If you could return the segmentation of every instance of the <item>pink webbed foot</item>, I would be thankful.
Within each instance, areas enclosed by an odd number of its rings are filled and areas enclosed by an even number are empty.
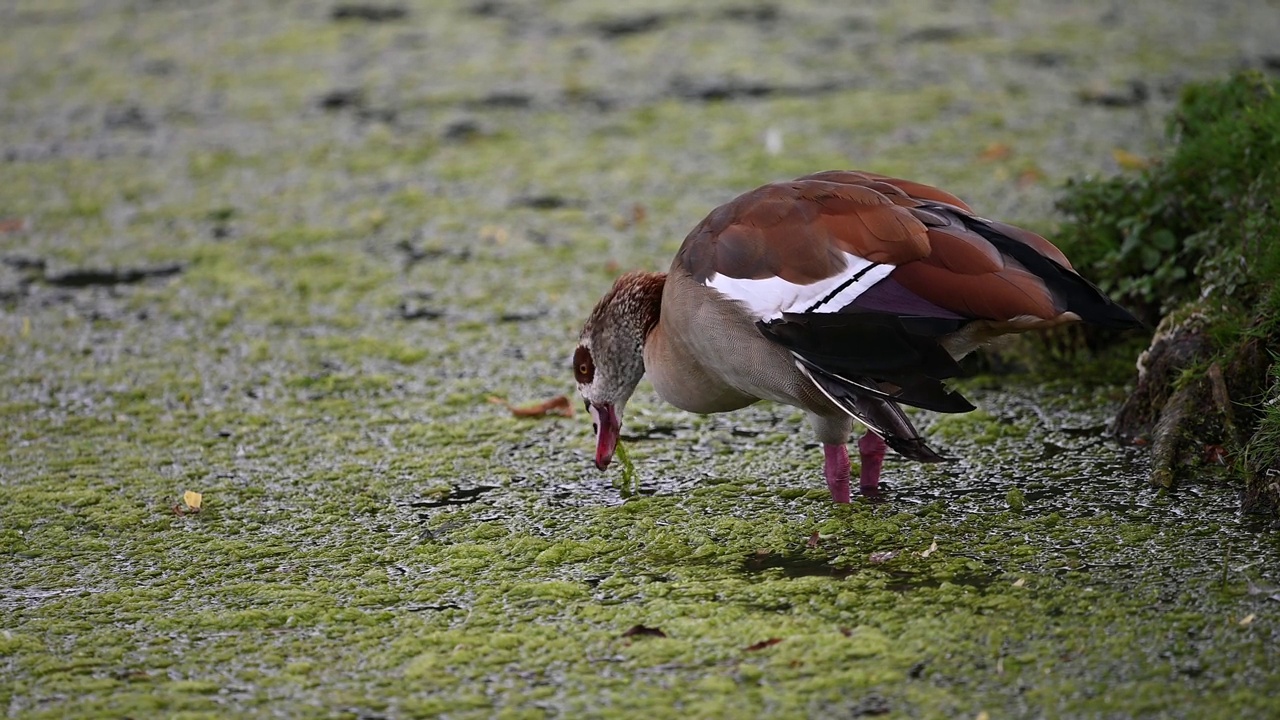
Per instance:
[[[863,493],[873,493],[879,490],[879,480],[887,445],[881,437],[872,432],[868,431],[858,442],[861,460],[860,489]]]
[[[846,444],[824,444],[824,475],[834,503],[850,503],[850,463]]]

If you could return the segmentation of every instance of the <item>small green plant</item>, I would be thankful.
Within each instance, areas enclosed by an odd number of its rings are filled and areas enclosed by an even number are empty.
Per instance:
[[[1248,489],[1245,500],[1248,509],[1280,509],[1280,362],[1273,356],[1271,370],[1271,387],[1260,408],[1261,418],[1251,440],[1244,449],[1242,461],[1244,473],[1248,479]]]

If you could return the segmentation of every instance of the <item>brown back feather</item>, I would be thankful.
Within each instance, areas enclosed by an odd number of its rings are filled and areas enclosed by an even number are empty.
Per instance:
[[[757,188],[716,209],[689,234],[673,262],[673,270],[683,270],[702,283],[715,274],[736,278],[762,279],[776,276],[796,284],[809,284],[840,273],[846,268],[845,252],[876,262],[897,266],[891,276],[910,291],[941,307],[968,317],[1002,320],[1027,315],[1048,319],[1058,316],[1063,309],[1042,280],[997,250],[988,240],[965,225],[964,218],[973,219],[973,209],[954,195],[927,185],[867,172],[829,171]],[[1001,223],[990,223],[993,229],[1024,244],[1070,270],[1070,264],[1058,249],[1037,234]]]

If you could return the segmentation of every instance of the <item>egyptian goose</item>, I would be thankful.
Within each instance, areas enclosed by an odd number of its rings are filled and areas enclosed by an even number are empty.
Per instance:
[[[1079,275],[1057,247],[1033,232],[979,217],[959,198],[931,186],[866,172],[828,171],[756,188],[713,210],[685,239],[667,273],[634,272],[618,278],[587,318],[573,357],[573,371],[598,436],[594,463],[603,471],[614,455],[626,403],[645,373],[660,397],[685,411],[707,414],[735,410],[765,399],[804,409],[824,450],[824,477],[835,503],[850,501],[850,463],[846,445],[856,419],[869,429],[859,441],[861,491],[877,490],[886,445],[911,460],[934,462],[944,459],[927,446],[898,404],[945,412],[967,412],[975,407],[942,382],[959,374],[957,360],[995,336],[1082,321],[1110,327],[1133,327],[1141,324]]]

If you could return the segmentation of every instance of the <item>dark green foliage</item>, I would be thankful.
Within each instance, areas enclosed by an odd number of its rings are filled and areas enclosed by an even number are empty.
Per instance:
[[[1210,354],[1168,381],[1171,387],[1200,382],[1208,393],[1210,369],[1221,373],[1235,409],[1226,416],[1200,415],[1201,425],[1186,434],[1197,442],[1224,445],[1240,460],[1236,466],[1246,478],[1246,508],[1274,511],[1280,508],[1280,455],[1275,449],[1280,430],[1280,289],[1280,214],[1275,204],[1280,196],[1280,97],[1271,83],[1259,73],[1241,73],[1227,82],[1189,86],[1168,128],[1177,145],[1172,155],[1135,176],[1073,183],[1059,207],[1072,219],[1059,238],[1083,271],[1117,299],[1152,324],[1170,312],[1183,319],[1193,312],[1204,315]],[[1206,422],[1225,425],[1214,430],[1202,426]],[[1162,410],[1151,407],[1152,419]]]
[[[1259,73],[1243,73],[1224,83],[1193,85],[1185,90],[1180,108],[1170,120],[1168,131],[1177,144],[1174,154],[1133,177],[1075,181],[1058,207],[1071,219],[1059,237],[1068,255],[1077,259],[1078,266],[1105,290],[1149,322],[1199,295],[1207,285],[1227,298],[1270,298],[1270,281],[1280,268],[1277,222],[1272,207],[1280,185],[1280,101],[1273,86]]]

